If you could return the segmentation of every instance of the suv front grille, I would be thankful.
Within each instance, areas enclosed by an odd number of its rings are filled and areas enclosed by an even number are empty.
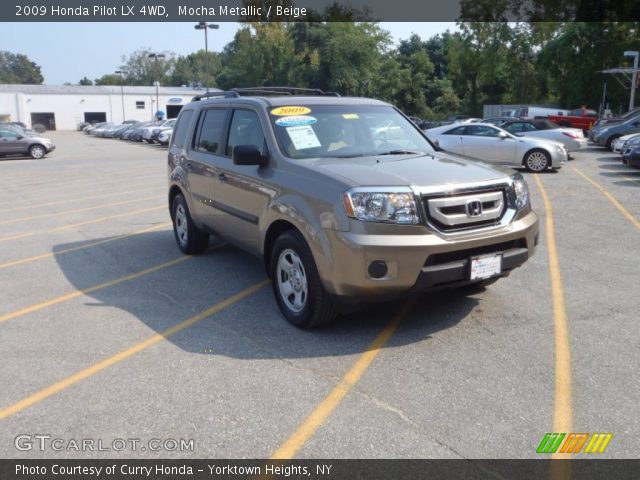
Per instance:
[[[506,210],[506,198],[503,190],[492,190],[483,192],[460,194],[445,196],[429,196],[423,197],[424,208],[430,224],[444,232],[453,232],[496,225],[498,225]]]

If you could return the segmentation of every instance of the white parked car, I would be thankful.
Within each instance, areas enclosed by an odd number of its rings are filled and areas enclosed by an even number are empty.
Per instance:
[[[149,126],[142,129],[142,140],[149,143],[153,142],[152,138],[153,134],[157,132],[159,129],[168,128],[173,128],[176,121],[175,117],[174,119],[170,119],[158,124]]]
[[[620,153],[622,154],[629,144],[630,142],[637,143],[637,140],[640,139],[640,133],[636,133],[632,134],[626,135],[619,137],[612,141],[612,151],[616,153]]]
[[[498,127],[488,124],[477,123],[475,124],[449,125],[427,130],[424,134],[442,149],[446,151],[463,155],[490,163],[506,165],[512,167],[524,167],[531,171],[538,172],[551,168],[560,168],[568,159],[567,151],[561,143],[538,138],[516,136]]]
[[[563,144],[568,153],[577,151],[587,146],[588,142],[584,135],[583,131],[580,129],[565,127],[561,127],[548,120],[511,120],[497,126],[517,136],[541,138],[558,142]]]
[[[166,145],[170,142],[173,130],[174,129],[168,129],[161,131],[159,135],[158,136],[158,142],[162,145]]]

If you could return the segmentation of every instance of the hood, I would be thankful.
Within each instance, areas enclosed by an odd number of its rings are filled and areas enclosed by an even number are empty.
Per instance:
[[[315,159],[310,162],[312,166],[333,176],[339,176],[349,181],[353,186],[436,186],[448,184],[462,184],[499,179],[507,177],[514,173],[509,170],[495,167],[478,161],[474,161],[458,156],[437,152],[433,154],[399,156],[380,156],[344,159],[328,158]]]

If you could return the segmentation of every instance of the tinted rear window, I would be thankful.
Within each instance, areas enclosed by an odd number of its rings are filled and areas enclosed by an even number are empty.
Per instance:
[[[183,147],[185,143],[186,135],[187,131],[192,119],[193,115],[193,110],[186,110],[181,113],[173,137],[173,145],[179,147]]]
[[[212,153],[217,153],[222,142],[223,138],[223,133],[226,121],[228,109],[210,109],[203,112],[199,131],[196,138],[195,150]]]

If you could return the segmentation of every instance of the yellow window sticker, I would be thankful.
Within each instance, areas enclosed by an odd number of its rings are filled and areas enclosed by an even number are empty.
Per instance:
[[[301,106],[283,106],[271,110],[271,114],[275,116],[284,116],[305,115],[311,113],[311,109],[307,107]]]
[[[358,114],[354,113],[349,113],[341,115],[343,118],[348,120],[355,119],[359,119],[359,118]]]

